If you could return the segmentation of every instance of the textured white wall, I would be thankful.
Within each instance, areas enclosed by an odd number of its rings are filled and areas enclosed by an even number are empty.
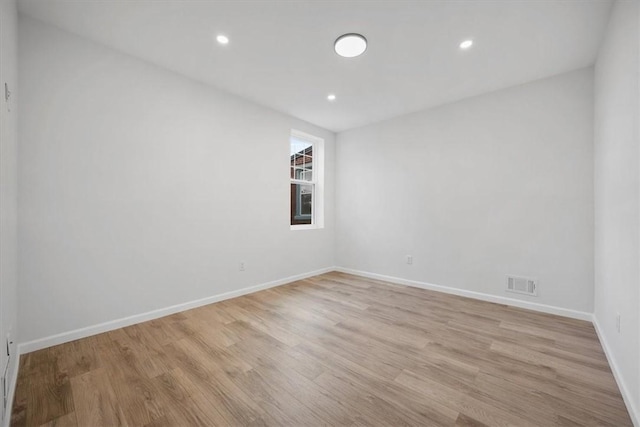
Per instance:
[[[19,62],[21,101],[19,164],[19,219],[20,328],[23,342],[327,267],[334,265],[333,172],[335,143],[332,133],[216,90],[115,51],[26,18],[19,19]],[[291,232],[289,222],[289,137],[292,127],[325,139],[326,197],[325,229]],[[239,272],[238,262],[246,261],[246,272]]]
[[[605,38],[601,47],[595,69],[595,280],[595,317],[607,343],[622,380],[634,407],[637,422],[640,422],[640,351],[639,346],[640,324],[640,154],[639,121],[640,117],[639,90],[639,7],[637,1],[617,1],[613,8]],[[617,333],[616,322],[617,312],[621,317],[621,331]]]
[[[338,265],[353,269],[586,312],[592,312],[593,305],[593,69],[584,69],[473,98],[338,134],[336,178],[339,183],[336,195],[337,216],[336,257]],[[538,298],[505,292],[505,274],[537,277],[540,282]],[[413,255],[413,265],[406,265],[405,255]]]
[[[11,347],[12,353],[7,381],[12,381],[18,359],[16,352],[17,300],[17,125],[17,99],[19,95],[17,76],[18,61],[17,56],[17,30],[18,20],[15,0],[0,0],[0,86],[2,95],[0,99],[0,347],[0,372],[3,373],[8,360],[5,349],[6,334],[11,333],[14,343]],[[4,83],[9,85],[12,95],[9,103],[4,102]]]

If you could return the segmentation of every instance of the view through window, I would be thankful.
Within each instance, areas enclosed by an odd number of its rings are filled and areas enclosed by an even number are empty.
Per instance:
[[[291,188],[291,225],[305,225],[314,224],[314,215],[315,189],[316,183],[314,175],[314,142],[292,135],[290,141],[290,166]]]

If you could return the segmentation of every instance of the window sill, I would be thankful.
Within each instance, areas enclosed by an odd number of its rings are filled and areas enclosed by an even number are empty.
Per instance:
[[[299,225],[291,225],[290,228],[292,231],[295,230],[307,230],[320,229],[325,228],[316,224],[303,224]]]

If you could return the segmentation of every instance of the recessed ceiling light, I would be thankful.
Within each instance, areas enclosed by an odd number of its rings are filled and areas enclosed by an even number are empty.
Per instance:
[[[329,94],[327,97],[328,100],[330,101],[334,101],[336,99],[336,95],[334,94]]]
[[[469,39],[470,40],[466,40],[460,43],[459,47],[462,49],[469,49],[473,44],[473,40]]]
[[[217,42],[221,44],[225,45],[229,43],[229,39],[227,36],[223,35],[218,35],[216,38]]]
[[[362,54],[367,48],[367,41],[365,37],[359,34],[349,33],[341,36],[335,41],[334,48],[337,54],[349,58],[358,56]]]

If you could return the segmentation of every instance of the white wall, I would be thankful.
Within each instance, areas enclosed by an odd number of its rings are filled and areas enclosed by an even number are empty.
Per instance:
[[[8,358],[4,349],[6,336],[10,332],[14,343],[11,347],[12,354],[7,379],[13,381],[18,359],[16,352],[17,300],[17,127],[17,94],[17,26],[18,20],[15,0],[0,0],[0,84],[2,96],[0,98],[0,347],[0,376],[4,373]],[[4,91],[4,83],[7,83],[12,94],[9,103],[5,102]],[[0,405],[0,413],[2,413],[2,405]],[[14,389],[10,384],[10,390]]]
[[[19,163],[19,218],[20,329],[23,342],[323,268],[334,265],[333,173],[335,144],[332,133],[195,82],[149,64],[21,16],[19,28],[19,62],[21,101]],[[291,231],[289,223],[289,135],[292,127],[326,139],[326,207],[324,230]],[[239,272],[238,263],[245,260],[247,271]]]
[[[337,216],[336,253],[338,265],[347,268],[492,295],[512,298],[590,313],[593,307],[593,128],[592,69],[584,69],[337,134],[336,179],[339,184],[336,195]],[[539,297],[523,296],[504,292],[506,273],[539,278]],[[406,265],[405,255],[413,255],[413,265]]]
[[[626,391],[627,405],[635,413],[636,423],[640,423],[640,351],[639,346],[640,324],[640,180],[639,119],[640,113],[639,94],[638,17],[639,9],[637,1],[617,1],[613,8],[605,38],[599,53],[595,69],[595,272],[595,316],[603,342],[608,349],[614,370],[618,371],[618,380]],[[621,329],[619,334],[616,328],[616,313],[621,314]]]

